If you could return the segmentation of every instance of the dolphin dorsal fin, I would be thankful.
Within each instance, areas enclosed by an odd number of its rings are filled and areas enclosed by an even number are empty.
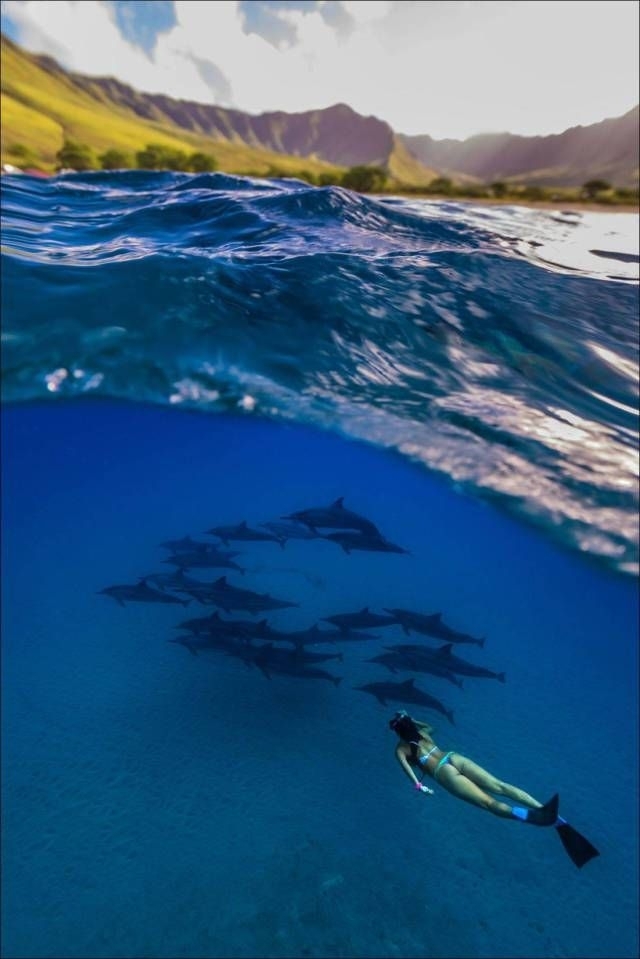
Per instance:
[[[144,576],[139,578],[138,586],[139,585],[149,586],[148,585],[146,576]]]
[[[442,613],[438,612],[429,616],[429,619],[437,622],[441,621],[442,617]]]
[[[227,585],[227,579],[224,575],[215,581],[214,585]]]
[[[246,529],[247,528],[247,524],[246,520],[243,520],[240,524],[240,528]]]
[[[439,647],[437,654],[440,657],[447,657],[452,655],[452,650],[453,644],[449,643]]]
[[[213,620],[219,621],[220,620],[220,616],[218,611],[217,610],[213,613],[212,613],[210,618]]]
[[[315,635],[316,634],[319,632],[319,629],[317,624],[315,624],[311,627],[310,632],[310,633]]]
[[[407,687],[413,687],[415,680],[413,677],[403,682],[401,685]]]
[[[340,497],[337,499],[331,504],[333,508],[343,509],[344,507],[343,503],[344,497]]]
[[[370,607],[366,606],[362,608],[361,613],[369,613],[369,608]]]

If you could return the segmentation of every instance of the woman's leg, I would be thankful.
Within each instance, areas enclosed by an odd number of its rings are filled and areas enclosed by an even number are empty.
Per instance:
[[[449,792],[469,803],[503,818],[513,818],[510,806],[497,800],[484,791],[470,779],[460,773],[454,765],[448,763],[441,767],[438,773],[437,782]]]
[[[540,808],[542,804],[524,791],[510,784],[501,781],[478,765],[465,757],[455,753],[451,758],[452,764],[462,775],[487,792],[506,797],[529,808]]]

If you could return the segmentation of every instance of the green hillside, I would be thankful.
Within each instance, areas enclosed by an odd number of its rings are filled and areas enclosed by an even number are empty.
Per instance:
[[[0,162],[25,166],[25,147],[31,165],[50,172],[57,166],[56,155],[67,138],[87,144],[98,154],[112,147],[132,155],[153,143],[189,153],[200,151],[214,156],[219,169],[233,173],[264,175],[274,170],[292,176],[304,170],[316,175],[323,173],[341,175],[342,168],[312,158],[296,157],[190,132],[170,123],[143,119],[103,97],[99,99],[79,88],[68,74],[52,61],[40,60],[21,50],[6,38],[2,36],[2,72],[1,81],[2,138]]]

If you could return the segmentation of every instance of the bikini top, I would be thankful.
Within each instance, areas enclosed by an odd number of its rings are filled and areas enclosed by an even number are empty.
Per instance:
[[[430,756],[439,748],[435,745],[433,745],[426,754],[419,758],[417,753],[419,744],[414,741],[412,741],[407,744],[411,747],[410,761],[425,766]]]

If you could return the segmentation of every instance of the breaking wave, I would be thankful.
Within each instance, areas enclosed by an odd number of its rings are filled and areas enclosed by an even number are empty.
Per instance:
[[[267,181],[222,175],[125,172],[64,175],[45,180],[22,176],[3,176],[3,394],[5,403],[93,395],[195,408],[211,413],[228,410],[305,422],[393,449],[540,526],[560,540],[626,573],[638,572],[638,217],[633,214],[584,213],[360,196],[339,188],[313,188],[294,180]]]

